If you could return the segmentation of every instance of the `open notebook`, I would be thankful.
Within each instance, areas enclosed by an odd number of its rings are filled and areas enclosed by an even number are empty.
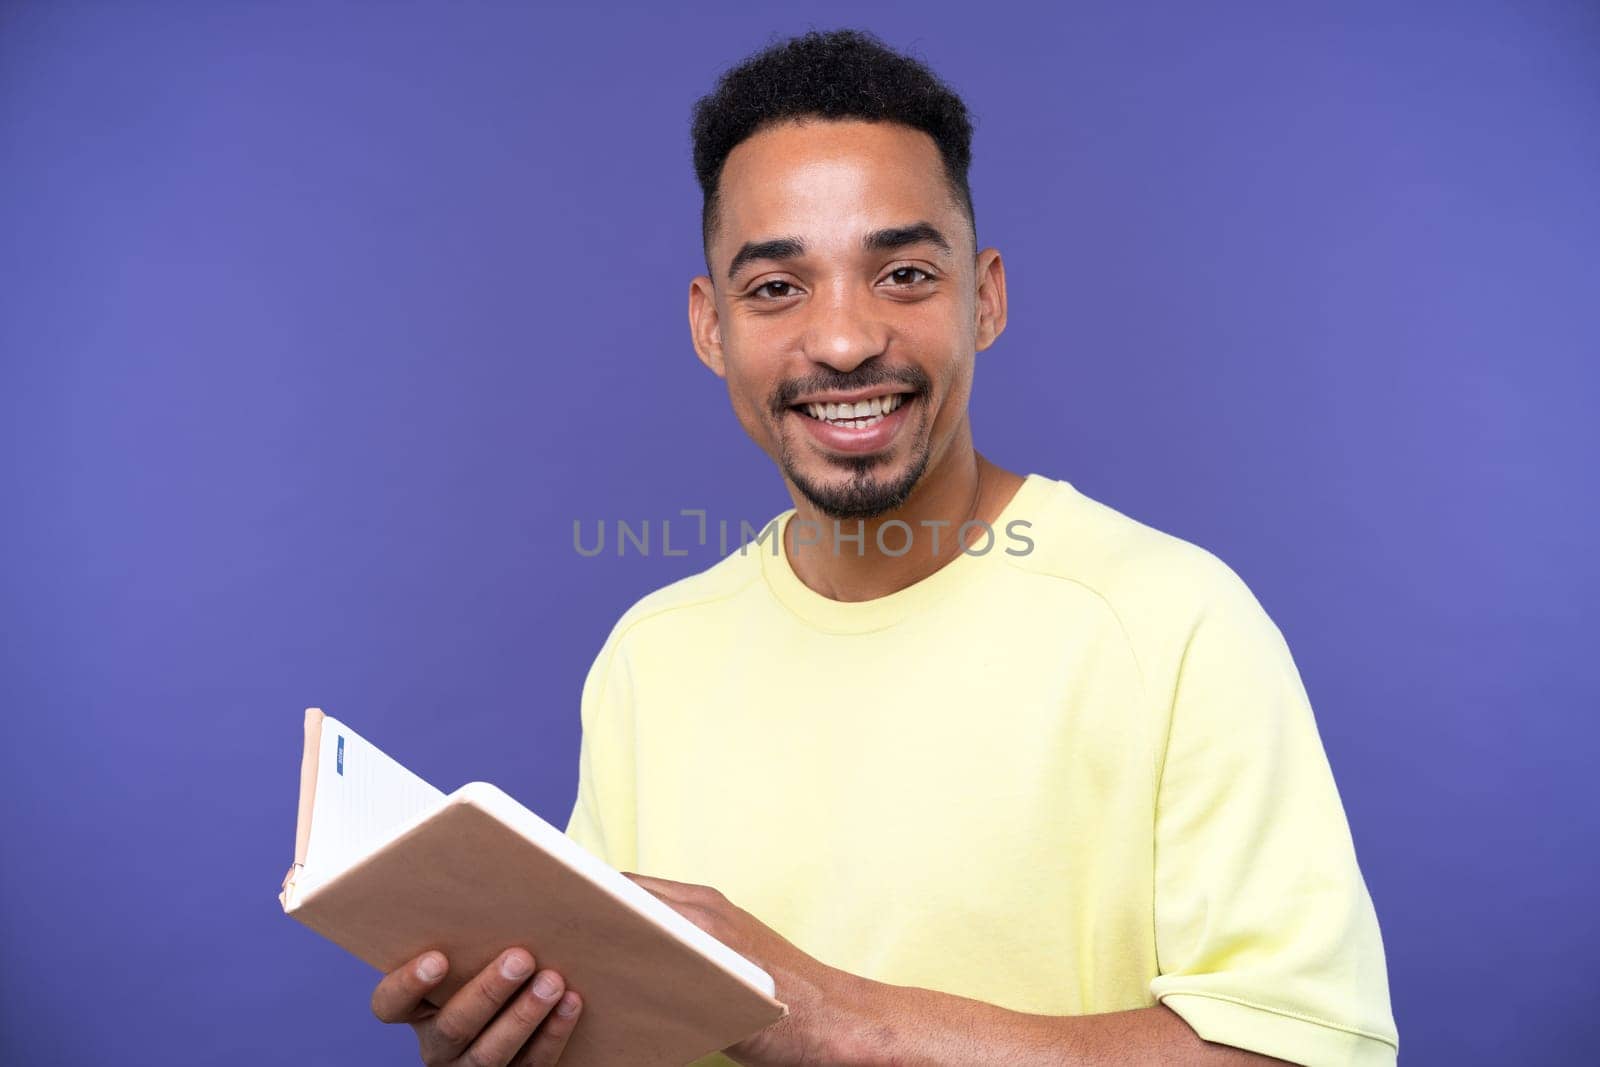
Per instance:
[[[386,973],[431,947],[447,954],[451,970],[429,999],[439,1006],[507,947],[523,946],[583,996],[584,1010],[561,1061],[564,1067],[679,1067],[758,1031],[788,1013],[775,998],[772,978],[491,784],[474,782],[445,795],[321,710],[306,710],[295,859],[278,895],[286,913]]]

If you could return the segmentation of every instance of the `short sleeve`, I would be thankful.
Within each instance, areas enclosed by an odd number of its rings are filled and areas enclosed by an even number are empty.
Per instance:
[[[632,685],[625,656],[615,633],[590,668],[583,688],[580,708],[581,732],[577,794],[565,834],[615,869],[636,868],[635,783]]]
[[[1155,873],[1155,914],[1158,972],[1149,991],[1205,1039],[1306,1065],[1384,1065],[1396,1063],[1398,1036],[1391,1011],[1385,956],[1375,910],[1358,865],[1347,820],[1302,681],[1282,635],[1241,580],[1227,569],[1193,627],[1178,670],[1157,799]]]

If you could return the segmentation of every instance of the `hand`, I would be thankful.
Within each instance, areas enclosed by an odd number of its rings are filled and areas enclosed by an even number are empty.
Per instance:
[[[702,929],[774,977],[776,998],[787,1005],[789,1014],[758,1033],[722,1051],[746,1067],[812,1067],[851,1062],[866,1033],[871,1033],[870,1013],[864,1002],[872,983],[812,958],[752,915],[729,902],[722,893],[711,887],[622,872]]]
[[[386,975],[373,992],[372,1011],[381,1022],[409,1024],[417,1035],[422,1062],[430,1067],[550,1067],[557,1064],[581,1012],[581,999],[571,990],[563,997],[564,981],[558,973],[547,969],[534,976],[535,960],[528,951],[512,947],[483,970],[438,1008],[422,1000],[446,975],[449,961],[439,952],[429,951]]]

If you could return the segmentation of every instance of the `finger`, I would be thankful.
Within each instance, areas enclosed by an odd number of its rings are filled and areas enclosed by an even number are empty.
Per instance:
[[[457,991],[430,1022],[421,1036],[424,1059],[430,1061],[456,1059],[470,1045],[534,970],[534,958],[525,949],[513,948],[503,953]]]
[[[634,874],[628,876],[652,893],[666,900],[710,906],[723,900],[723,893],[713,886],[697,883],[691,883]]]
[[[521,1055],[515,1062],[515,1067],[552,1067],[557,1064],[578,1021],[582,1008],[582,1000],[576,992],[568,990],[558,1003],[554,1012],[550,1014]]]
[[[371,1005],[374,1016],[386,1023],[402,1023],[412,1021],[422,1007],[422,998],[438,985],[448,971],[448,961],[444,955],[435,951],[428,951],[389,973],[379,983],[372,996]]]
[[[642,886],[654,897],[679,914],[692,919],[690,912],[702,910],[701,905],[687,895],[666,893],[649,886]]]
[[[620,872],[644,888],[665,900],[688,900],[696,896],[695,891],[707,888],[690,883],[686,883],[628,872]]]
[[[504,1008],[482,1032],[464,1053],[463,1061],[476,1067],[503,1067],[511,1062],[551,1011],[565,990],[563,977],[550,969],[541,971],[511,998]]]

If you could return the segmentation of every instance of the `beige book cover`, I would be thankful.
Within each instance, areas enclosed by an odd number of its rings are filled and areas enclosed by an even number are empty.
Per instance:
[[[306,710],[295,858],[278,896],[286,913],[385,973],[430,948],[447,954],[450,974],[429,999],[439,1006],[508,946],[524,947],[584,997],[584,1011],[562,1058],[563,1067],[678,1067],[737,1042],[785,1015],[771,977],[492,785],[474,782],[444,795],[320,709]]]

